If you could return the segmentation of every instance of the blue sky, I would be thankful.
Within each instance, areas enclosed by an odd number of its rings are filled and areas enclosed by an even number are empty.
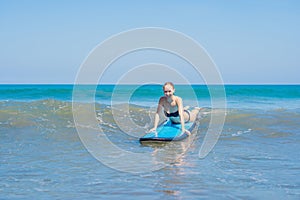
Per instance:
[[[80,66],[84,60],[95,46],[109,37],[123,31],[136,28],[147,27],[158,27],[172,29],[183,33],[191,37],[204,47],[216,64],[219,69],[225,84],[300,84],[300,3],[296,0],[258,0],[240,1],[236,0],[216,1],[178,1],[174,0],[158,1],[80,1],[18,1],[0,0],[0,83],[73,83]],[[191,82],[198,83],[197,78],[191,77]]]

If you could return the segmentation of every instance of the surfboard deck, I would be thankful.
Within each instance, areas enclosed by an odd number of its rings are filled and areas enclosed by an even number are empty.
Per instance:
[[[157,128],[156,132],[152,132],[148,133],[139,139],[140,143],[151,142],[162,142],[179,141],[184,139],[188,137],[189,135],[186,133],[181,133],[181,124],[174,124],[169,120],[167,120],[157,127]],[[191,132],[194,128],[196,124],[196,122],[188,122],[186,123],[185,124],[185,128]]]

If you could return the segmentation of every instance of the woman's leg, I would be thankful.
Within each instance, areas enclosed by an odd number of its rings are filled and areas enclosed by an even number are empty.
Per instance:
[[[190,112],[190,122],[194,122],[196,120],[199,113],[200,109],[201,108],[197,107],[195,108],[191,111]]]
[[[202,108],[196,107],[192,110],[191,111],[189,110],[188,110],[190,106],[185,106],[184,109],[184,118],[185,122],[192,122],[196,121],[198,114],[201,109]],[[179,123],[178,121],[177,123]]]

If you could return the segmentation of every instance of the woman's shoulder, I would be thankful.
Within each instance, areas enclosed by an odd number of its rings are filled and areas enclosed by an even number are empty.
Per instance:
[[[166,101],[166,97],[165,96],[161,96],[163,97],[160,97],[159,102],[162,103],[160,102],[165,102]]]
[[[178,96],[175,96],[175,100],[178,101],[182,101],[182,98]]]

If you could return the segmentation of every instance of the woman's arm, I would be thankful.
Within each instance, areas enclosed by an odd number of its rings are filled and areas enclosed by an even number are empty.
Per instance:
[[[154,127],[148,131],[151,132],[156,131],[159,121],[160,117],[159,118],[159,114],[161,111],[163,106],[163,102],[162,98],[160,98],[157,108],[157,110],[154,117]]]
[[[156,130],[158,125],[159,119],[159,115],[156,111],[154,118],[154,127],[149,131],[151,132]]]
[[[182,99],[179,97],[178,96],[177,103],[178,109],[180,120],[182,130],[183,134],[186,130],[185,128],[184,115],[183,106]]]

